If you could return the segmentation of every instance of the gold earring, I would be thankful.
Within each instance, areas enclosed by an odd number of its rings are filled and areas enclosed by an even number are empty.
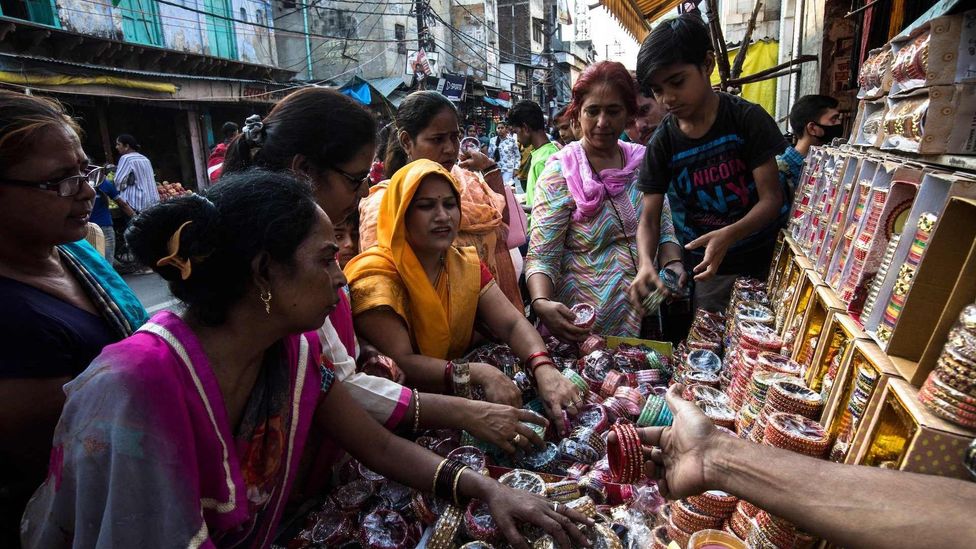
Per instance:
[[[270,305],[272,297],[270,290],[263,290],[260,295],[260,299],[264,304],[266,314],[270,315],[271,311],[271,305]]]

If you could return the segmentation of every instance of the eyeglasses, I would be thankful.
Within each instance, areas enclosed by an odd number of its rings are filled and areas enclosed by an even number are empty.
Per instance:
[[[68,197],[75,196],[80,191],[82,183],[87,183],[92,189],[96,188],[100,184],[104,174],[104,167],[90,166],[81,174],[67,177],[60,180],[53,180],[40,182],[9,179],[0,179],[0,183],[17,186],[30,187],[45,190],[52,190],[57,191],[59,197]]]
[[[357,193],[361,190],[362,186],[368,184],[370,179],[368,173],[364,176],[361,177],[350,174],[339,168],[334,166],[329,168],[341,175],[350,182],[353,187],[353,190]]]

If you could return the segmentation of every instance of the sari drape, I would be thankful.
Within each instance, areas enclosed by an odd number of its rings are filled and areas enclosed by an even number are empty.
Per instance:
[[[435,175],[443,176],[450,182],[456,193],[460,194],[460,184],[439,164],[429,160],[419,160],[405,166],[394,175],[382,199],[377,219],[377,245],[363,252],[348,263],[345,270],[350,287],[354,316],[378,307],[390,307],[406,323],[416,349],[423,355],[443,359],[452,359],[463,355],[471,341],[480,290],[481,267],[478,255],[473,248],[452,246],[444,255],[444,275],[448,289],[446,301],[438,294],[406,239],[405,217],[412,198],[425,177]]]
[[[271,543],[298,467],[317,402],[331,384],[332,372],[319,369],[320,348],[315,333],[289,336],[269,349],[239,426],[230,425],[217,379],[197,338],[181,319],[168,311],[157,314],[133,336],[106,348],[83,374],[65,386],[67,401],[56,431],[47,480],[33,496],[22,521],[22,542],[26,548],[87,547],[266,547]]]

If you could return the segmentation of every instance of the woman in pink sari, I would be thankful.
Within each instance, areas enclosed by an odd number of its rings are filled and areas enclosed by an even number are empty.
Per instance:
[[[188,306],[182,314],[160,312],[132,336],[105,349],[83,374],[66,386],[67,402],[55,433],[48,477],[29,503],[21,528],[24,547],[268,547],[276,531],[313,424],[371,469],[411,487],[429,488],[442,471],[456,471],[454,486],[460,499],[476,498],[487,502],[495,519],[513,546],[528,547],[514,525],[523,519],[548,531],[564,546],[585,541],[570,520],[588,521],[564,506],[554,510],[544,499],[513,490],[389,433],[356,404],[328,367],[319,365],[319,340],[314,332],[337,303],[337,290],[345,283],[335,261],[337,248],[330,219],[314,202],[308,185],[284,175],[253,171],[225,177],[205,197],[198,195],[172,200],[149,209],[133,221],[126,238],[137,257],[170,282],[171,292]],[[450,482],[435,482],[441,496],[451,498]]]

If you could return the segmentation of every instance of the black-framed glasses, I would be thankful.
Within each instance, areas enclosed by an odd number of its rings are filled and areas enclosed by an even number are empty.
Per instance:
[[[11,185],[36,188],[43,190],[56,191],[59,197],[68,197],[75,196],[81,188],[81,185],[87,183],[90,187],[95,188],[100,184],[104,175],[104,168],[97,166],[89,166],[84,173],[57,180],[43,181],[39,182],[35,181],[27,181],[12,179],[0,178],[0,183]]]
[[[339,168],[332,165],[331,169],[341,175],[350,182],[353,187],[353,190],[358,193],[361,190],[362,186],[368,184],[370,180],[369,173],[362,177],[350,174]]]

